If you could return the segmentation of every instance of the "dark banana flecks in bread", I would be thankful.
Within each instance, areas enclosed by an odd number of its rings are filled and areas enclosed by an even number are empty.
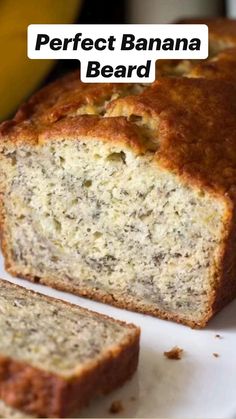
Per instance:
[[[1,125],[0,160],[0,179],[2,244],[6,268],[10,273],[57,288],[122,307],[177,321],[195,327],[203,327],[214,314],[236,296],[236,260],[233,246],[235,241],[236,119],[236,90],[234,68],[236,40],[235,21],[209,22],[210,36],[210,58],[204,61],[161,61],[157,63],[157,80],[152,84],[82,84],[78,72],[66,76],[41,90],[19,109],[15,117]]]

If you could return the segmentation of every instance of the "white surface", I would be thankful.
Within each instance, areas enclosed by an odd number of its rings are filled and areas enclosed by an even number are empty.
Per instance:
[[[93,401],[90,406],[82,412],[81,417],[109,417],[109,408],[112,401],[121,400],[124,407],[122,414],[113,416],[133,417],[186,418],[236,418],[236,306],[236,302],[232,303],[211,321],[206,330],[197,331],[177,324],[122,310],[53,290],[49,288],[13,278],[4,271],[1,256],[0,258],[0,277],[51,296],[55,296],[125,321],[132,322],[140,326],[142,331],[140,361],[138,370],[133,379],[122,388],[108,396]],[[169,350],[176,345],[184,349],[183,358],[178,361],[168,360],[163,355],[163,351]],[[213,356],[214,352],[219,353],[219,359]],[[222,339],[215,338],[215,334],[220,334]]]

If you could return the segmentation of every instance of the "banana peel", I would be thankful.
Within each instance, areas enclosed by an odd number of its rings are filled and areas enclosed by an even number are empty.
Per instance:
[[[27,25],[35,23],[55,24],[58,23],[72,23],[77,16],[81,2],[80,0],[23,0],[19,1],[15,0],[0,0],[0,50],[1,54],[0,73],[0,120],[4,120],[12,114],[22,101],[23,101],[36,89],[53,66],[53,60],[31,60],[27,58]]]

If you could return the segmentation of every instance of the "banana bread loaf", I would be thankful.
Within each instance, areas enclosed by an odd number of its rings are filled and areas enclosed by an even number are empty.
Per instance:
[[[21,411],[17,409],[15,409],[9,406],[4,402],[1,399],[0,402],[0,418],[3,419],[14,419],[12,418],[26,419],[31,417],[32,419],[33,415],[29,416],[24,412]]]
[[[98,394],[109,392],[131,377],[137,367],[139,347],[139,329],[135,327],[67,303],[35,293],[14,285],[6,281],[0,280],[0,398],[7,404],[12,407],[40,417],[67,417],[86,405],[90,399]]]
[[[151,85],[82,84],[77,73],[68,75],[42,90],[21,107],[13,120],[3,123],[1,127],[0,168],[2,246],[7,270],[13,274],[54,287],[123,307],[177,321],[195,327],[203,327],[213,314],[236,296],[236,259],[233,245],[235,240],[236,126],[236,91],[234,71],[227,71],[219,63],[225,61],[222,45],[232,48],[235,38],[234,33],[229,41],[211,36],[221,55],[217,54],[204,63],[190,63],[178,77],[167,77],[163,69],[162,77]],[[213,59],[218,60],[220,70],[206,73],[206,67]],[[227,33],[232,30],[232,22],[226,22],[220,26]]]
[[[207,60],[163,60],[158,60],[156,64],[157,73],[157,77],[168,76],[187,76],[191,75],[191,71],[200,62],[204,70],[204,74],[197,71],[199,77],[216,78],[219,73],[223,73],[224,76],[219,78],[233,77],[235,80],[234,63],[229,64],[229,59],[235,60],[235,50],[233,50],[236,46],[236,21],[234,20],[218,18],[219,19],[212,19],[189,19],[181,20],[177,23],[185,24],[183,23],[192,24],[207,24],[209,31],[209,59]],[[220,63],[216,65],[216,69],[212,66],[212,62],[217,61],[220,57]],[[222,51],[226,52],[226,56],[218,54]],[[231,53],[227,53],[232,49]]]

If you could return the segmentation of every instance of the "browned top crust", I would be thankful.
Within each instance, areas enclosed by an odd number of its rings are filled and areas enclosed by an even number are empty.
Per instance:
[[[137,126],[129,122],[125,117],[103,118],[98,116],[88,115],[80,116],[62,119],[56,123],[45,128],[45,129],[39,136],[39,142],[43,143],[56,138],[72,138],[80,137],[90,139],[102,139],[103,141],[112,142],[115,144],[121,143],[135,150],[137,154],[145,153],[146,147],[142,140],[142,136]]]
[[[195,19],[183,19],[177,23],[196,24],[206,24],[208,27],[210,40],[214,41],[218,41],[222,47],[232,46],[236,45],[236,20],[231,19],[217,18],[199,18]]]
[[[157,60],[156,65],[156,79],[160,78],[161,77],[168,77],[166,76],[175,77],[182,76],[188,73],[196,63],[196,60],[190,60],[184,59],[186,60],[174,59],[164,59],[162,60]]]
[[[75,71],[59,79],[37,92],[27,103],[20,107],[14,119],[18,123],[29,119],[39,125],[44,125],[53,123],[64,117],[69,115],[94,114],[102,113],[104,104],[108,101],[116,97],[117,94],[122,95],[123,92],[131,91],[133,85],[126,84],[104,83],[94,83],[88,84],[80,82],[80,76],[79,71]]]
[[[188,77],[200,77],[208,79],[225,79],[234,83],[236,82],[236,47],[230,48],[224,50],[213,57],[206,60],[199,61],[193,60],[158,60],[156,66],[157,74],[157,78],[168,76],[174,77],[179,77],[183,76]]]
[[[236,181],[236,87],[230,83],[216,80],[177,78],[162,78],[151,87],[138,96],[131,96],[113,101],[109,106],[109,114],[114,116],[121,115],[127,116],[134,115],[143,117],[147,124],[156,124],[156,135],[158,139],[156,155],[157,160],[165,167],[191,180],[197,181],[216,190],[224,191],[229,190],[233,191]]]
[[[27,141],[31,143],[37,143],[42,134],[43,139],[45,133],[58,135],[58,129],[62,137],[64,133],[69,134],[76,131],[78,135],[94,136],[103,134],[105,138],[109,136],[115,139],[119,136],[124,138],[126,143],[130,143],[134,146],[139,143],[138,139],[139,135],[137,130],[123,118],[111,120],[100,119],[95,115],[102,115],[105,111],[105,106],[109,101],[126,94],[130,94],[138,88],[132,84],[99,83],[87,84],[81,82],[79,71],[75,71],[59,79],[42,89],[30,98],[28,102],[22,105],[12,120],[3,122],[0,126],[0,137],[2,141],[9,140],[15,143],[23,141]],[[63,120],[63,124],[54,125],[59,120]],[[72,120],[71,116],[78,116],[77,119]]]
[[[164,77],[147,87],[137,84],[85,84],[80,81],[78,71],[67,75],[41,90],[19,109],[14,119],[0,125],[0,138],[2,145],[6,142],[13,144],[24,142],[35,144],[55,139],[83,137],[89,139],[93,138],[125,144],[135,149],[137,153],[153,152],[162,166],[176,173],[189,182],[193,182],[221,193],[234,192],[236,184],[236,90],[234,66],[236,59],[236,48],[226,49],[215,57],[193,66],[183,60],[185,77]],[[212,34],[220,39],[236,39],[235,21],[205,21],[209,26]],[[201,20],[189,20],[185,23],[202,22]]]
[[[189,77],[200,77],[208,79],[225,79],[230,81],[236,84],[236,70],[235,72],[236,64],[236,48],[230,48],[220,52],[217,56],[210,60],[205,60],[194,66],[186,75]]]

